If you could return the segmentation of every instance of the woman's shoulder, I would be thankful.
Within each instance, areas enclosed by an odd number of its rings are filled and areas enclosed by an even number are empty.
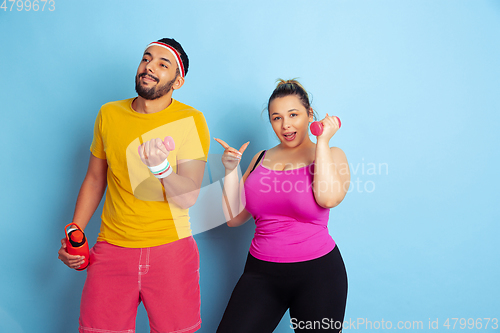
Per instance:
[[[259,161],[258,162],[259,156],[265,152],[265,150],[261,150],[255,154],[250,162],[244,175],[243,176],[243,181],[245,182],[247,177],[250,175],[251,171],[257,167],[257,162],[262,163],[262,159]]]
[[[348,170],[348,161],[346,155],[342,149],[338,147],[330,147],[330,149],[331,155],[334,161],[340,165],[345,165],[345,166]]]
[[[261,155],[263,156],[264,154],[267,150],[262,150],[258,152],[253,156],[253,157],[250,163],[251,168],[252,167],[256,164],[258,160]]]
[[[330,152],[331,152],[333,156],[345,156],[345,155],[344,151],[341,148],[337,147],[330,147]]]

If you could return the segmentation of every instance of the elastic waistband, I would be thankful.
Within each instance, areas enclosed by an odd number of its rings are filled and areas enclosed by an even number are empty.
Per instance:
[[[247,260],[244,271],[247,272],[254,272],[274,275],[301,274],[310,274],[310,271],[330,264],[334,260],[341,256],[337,245],[334,249],[325,255],[315,259],[305,261],[289,263],[280,263],[265,261],[256,258],[249,253],[247,257]]]

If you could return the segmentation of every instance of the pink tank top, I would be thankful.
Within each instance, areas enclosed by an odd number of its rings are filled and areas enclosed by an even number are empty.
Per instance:
[[[314,178],[314,163],[307,166],[296,169],[281,171],[272,170],[259,165],[255,168],[246,180],[244,185],[246,200],[246,208],[254,217],[256,225],[255,234],[250,247],[250,254],[260,260],[285,263],[311,260],[322,256],[334,249],[335,243],[328,231],[329,209],[323,208],[316,203],[311,185]]]

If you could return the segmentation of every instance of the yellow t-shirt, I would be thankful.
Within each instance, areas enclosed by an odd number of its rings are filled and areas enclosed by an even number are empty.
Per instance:
[[[167,200],[163,187],[159,180],[153,176],[147,167],[140,159],[137,148],[143,143],[155,138],[163,139],[167,136],[172,136],[176,148],[169,153],[168,160],[176,173],[178,161],[187,159],[207,161],[210,139],[208,128],[203,114],[196,109],[172,99],[172,103],[164,110],[151,114],[142,114],[133,110],[131,106],[133,98],[126,100],[111,102],[102,106],[95,122],[93,142],[90,148],[92,154],[98,158],[107,160],[108,167],[107,176],[107,189],[102,216],[102,221],[98,241],[105,241],[118,246],[134,248],[156,246],[168,243],[190,236],[191,232],[188,211]]]

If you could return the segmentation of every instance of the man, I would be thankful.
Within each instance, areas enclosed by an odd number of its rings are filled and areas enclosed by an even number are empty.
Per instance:
[[[98,206],[107,186],[100,231],[97,242],[90,252],[90,262],[81,301],[79,332],[135,332],[137,306],[142,301],[147,311],[152,332],[195,332],[200,326],[199,256],[197,246],[191,234],[188,210],[196,201],[202,180],[209,147],[209,133],[203,114],[189,106],[172,99],[173,91],[182,87],[189,64],[188,58],[180,44],[173,39],[165,38],[147,45],[135,78],[137,97],[105,104],[96,118],[89,167],[78,196],[73,221],[84,229]],[[82,257],[69,255],[63,238],[58,258],[75,270],[83,263]],[[163,139],[168,136],[172,137],[175,148],[164,146]]]

